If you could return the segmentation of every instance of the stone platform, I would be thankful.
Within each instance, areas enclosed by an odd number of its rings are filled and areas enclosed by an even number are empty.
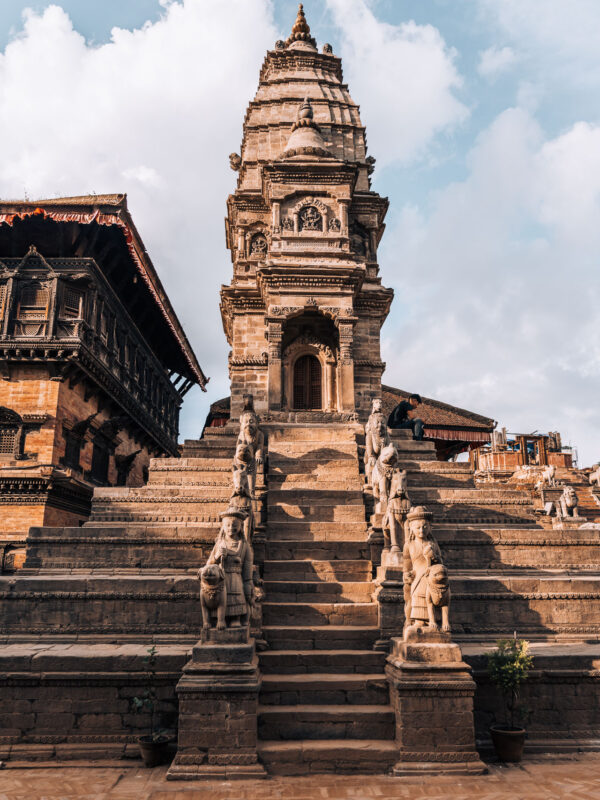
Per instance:
[[[103,489],[94,501],[93,519],[81,528],[32,528],[23,570],[0,576],[0,757],[7,759],[119,758],[136,752],[135,737],[148,720],[131,712],[131,700],[143,687],[143,659],[150,644],[157,646],[156,682],[163,725],[174,732],[177,722],[175,689],[201,628],[196,571],[205,561],[218,530],[218,514],[227,504],[226,486],[237,432],[226,428],[184,446],[183,458],[152,461],[148,485],[143,490]],[[398,760],[384,649],[373,649],[382,639],[382,604],[377,598],[379,545],[368,528],[374,504],[361,472],[362,429],[357,425],[282,425],[267,424],[268,468],[259,478],[255,514],[262,524],[256,547],[264,580],[263,636],[268,648],[258,653],[261,682],[257,710],[258,755],[271,774],[302,774],[308,771],[387,772]],[[435,461],[431,445],[399,432],[395,436],[412,499],[434,509],[433,531],[449,568],[453,598],[453,633],[474,676],[476,737],[479,748],[489,748],[488,728],[499,708],[485,674],[485,652],[499,636],[523,635],[532,641],[535,669],[523,695],[533,711],[527,748],[532,752],[596,748],[600,739],[600,715],[597,709],[600,651],[600,534],[573,525],[554,531],[535,511],[536,497],[531,489],[477,484],[468,465]],[[402,629],[401,603],[394,621]]]

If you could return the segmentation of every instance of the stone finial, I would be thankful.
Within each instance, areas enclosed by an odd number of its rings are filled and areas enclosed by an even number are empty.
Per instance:
[[[297,16],[290,35],[286,43],[288,47],[298,44],[304,48],[316,49],[316,41],[311,35],[309,26],[306,20],[302,4],[299,4]]]
[[[324,140],[319,126],[314,119],[314,114],[310,100],[307,96],[298,110],[296,120],[293,125],[291,134],[285,149],[281,157],[286,158],[297,156],[309,156],[321,158],[332,158],[332,154]]]

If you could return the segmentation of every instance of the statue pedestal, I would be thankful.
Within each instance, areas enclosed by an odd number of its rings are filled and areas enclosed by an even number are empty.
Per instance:
[[[390,685],[391,701],[396,713],[396,737],[400,758],[393,769],[393,775],[438,774],[481,774],[487,771],[475,748],[473,716],[473,700],[475,686],[469,666],[463,662],[459,646],[451,642],[449,634],[412,628],[408,631],[405,640],[394,639],[392,651],[387,660],[386,672]]]
[[[375,595],[378,605],[379,638],[374,645],[374,649],[382,651],[389,652],[393,638],[402,636],[405,618],[404,611],[403,577],[401,566],[390,565],[386,566],[380,566],[377,570],[377,587]]]
[[[248,628],[230,628],[224,631],[211,630],[203,632],[203,640],[193,647],[192,659],[183,667],[183,674],[177,685],[179,710],[178,752],[167,774],[167,780],[239,779],[264,778],[266,773],[257,756],[257,710],[260,678],[254,640],[248,638]]]

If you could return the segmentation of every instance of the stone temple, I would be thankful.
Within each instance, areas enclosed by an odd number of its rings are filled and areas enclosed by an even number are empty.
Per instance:
[[[230,347],[231,397],[214,403],[201,439],[185,441],[179,453],[149,459],[147,481],[95,486],[88,521],[73,527],[32,526],[22,540],[22,558],[8,561],[0,578],[0,760],[135,758],[150,715],[133,702],[151,688],[158,725],[177,741],[169,779],[228,778],[327,772],[418,774],[432,771],[471,775],[485,770],[480,756],[491,750],[489,726],[500,718],[500,699],[485,670],[486,653],[500,636],[530,639],[535,664],[521,695],[531,711],[526,753],[594,749],[600,739],[600,468],[590,474],[573,467],[556,434],[508,439],[489,418],[433,400],[422,403],[426,437],[420,442],[406,429],[387,429],[387,411],[407,394],[383,384],[379,334],[392,304],[392,291],[382,285],[377,258],[388,202],[370,188],[375,159],[367,154],[365,129],[343,78],[340,60],[326,43],[319,52],[301,8],[290,36],[268,52],[244,120],[241,152],[230,157],[238,185],[227,201],[226,233],[234,274],[221,293],[222,320]],[[166,372],[189,357],[179,371],[188,383],[205,380],[179,329],[170,353],[160,355]],[[477,449],[469,462],[446,460],[467,446]],[[12,257],[24,257],[32,243],[22,238]]]

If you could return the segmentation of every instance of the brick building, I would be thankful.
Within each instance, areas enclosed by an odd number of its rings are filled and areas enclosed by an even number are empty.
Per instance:
[[[206,379],[176,317],[128,211],[125,195],[75,197],[33,202],[4,202],[0,204],[0,431],[0,535],[5,541],[23,538],[31,525],[78,525],[87,518],[94,486],[143,484],[150,456],[177,455],[178,413],[185,393],[195,382],[204,387]]]

